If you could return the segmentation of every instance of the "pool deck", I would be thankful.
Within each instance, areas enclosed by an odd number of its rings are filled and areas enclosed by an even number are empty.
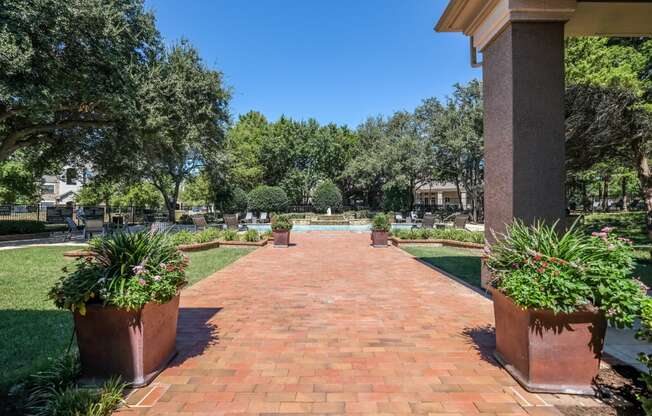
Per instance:
[[[118,415],[224,415],[335,414],[560,415],[554,404],[570,401],[583,406],[598,406],[594,399],[531,394],[526,392],[496,363],[491,354],[494,347],[492,302],[485,297],[426,266],[395,247],[375,249],[369,246],[369,234],[312,232],[292,234],[294,246],[284,249],[268,246],[249,254],[182,293],[178,338],[179,356],[148,388],[137,390],[127,398],[131,407],[120,410]]]

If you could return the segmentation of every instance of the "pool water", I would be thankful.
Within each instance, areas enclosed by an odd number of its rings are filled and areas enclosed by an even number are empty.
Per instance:
[[[292,227],[292,232],[328,231],[345,231],[362,233],[371,231],[371,224],[341,225],[315,225],[297,224]],[[247,224],[248,229],[252,229],[261,232],[271,231],[271,224]],[[391,225],[393,230],[410,229],[416,224],[408,223],[396,223]]]

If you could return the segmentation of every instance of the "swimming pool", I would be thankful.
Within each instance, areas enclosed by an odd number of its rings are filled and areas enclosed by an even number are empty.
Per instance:
[[[362,233],[371,231],[371,224],[340,225],[317,225],[295,224],[292,229],[293,232],[327,231],[345,231]],[[271,231],[271,224],[247,224],[247,228],[262,232]],[[392,225],[392,229],[396,230],[403,229],[411,229],[416,224],[408,223],[396,223]]]

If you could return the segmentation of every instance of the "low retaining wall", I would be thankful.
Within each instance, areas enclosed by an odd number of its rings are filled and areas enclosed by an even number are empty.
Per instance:
[[[191,252],[202,251],[220,247],[227,248],[255,248],[267,245],[268,240],[263,240],[255,242],[233,241],[228,241],[218,240],[205,243],[187,244],[178,246],[179,251],[184,252]],[[65,252],[63,257],[76,258],[88,257],[91,253],[86,250],[75,250],[73,251]]]
[[[394,246],[407,245],[416,245],[433,246],[437,245],[442,246],[448,246],[471,249],[484,249],[484,244],[451,240],[433,239],[410,240],[395,238],[397,237],[391,237],[390,240]]]
[[[178,249],[183,252],[190,252],[201,251],[220,247],[220,241],[210,241],[212,242],[200,243],[190,244],[178,245]]]
[[[14,234],[0,235],[0,242],[18,241],[25,240],[37,239],[48,238],[51,236],[51,232],[44,232],[42,233],[20,234]]]
[[[267,245],[268,240],[261,240],[256,242],[236,241],[219,241],[221,247],[230,248],[228,247],[235,248],[252,248],[261,247]]]

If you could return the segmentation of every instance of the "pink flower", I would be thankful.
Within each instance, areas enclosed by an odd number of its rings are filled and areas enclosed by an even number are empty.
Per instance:
[[[159,281],[161,280],[161,276],[159,275],[155,275],[153,278],[153,280],[158,282]]]
[[[144,286],[148,283],[143,279],[142,278],[140,279],[139,279],[138,283],[142,286]]]
[[[145,267],[142,265],[137,265],[132,268],[132,271],[137,275],[145,273]]]
[[[611,232],[616,228],[612,227],[605,227],[600,231],[603,233],[607,233],[607,234]]]
[[[539,273],[541,273],[545,272],[545,268],[540,267],[540,268],[537,269],[538,274]]]
[[[603,231],[599,232],[594,232],[593,231],[592,236],[596,237],[605,238],[607,237],[607,233]]]

